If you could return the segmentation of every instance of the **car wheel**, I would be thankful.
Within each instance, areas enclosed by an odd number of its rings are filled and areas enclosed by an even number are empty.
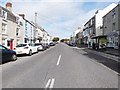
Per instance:
[[[17,59],[17,55],[15,54],[12,55],[12,60],[16,61]]]
[[[30,50],[29,53],[30,57],[32,54],[32,50]]]

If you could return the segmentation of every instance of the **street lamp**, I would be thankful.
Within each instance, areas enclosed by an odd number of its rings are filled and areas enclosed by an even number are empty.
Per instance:
[[[34,34],[34,44],[36,40],[35,41],[36,37],[36,24],[37,12],[35,12],[35,23]]]

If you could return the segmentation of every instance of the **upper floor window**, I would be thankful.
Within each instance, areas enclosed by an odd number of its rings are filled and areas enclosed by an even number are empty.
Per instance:
[[[19,24],[19,19],[20,18],[16,17],[16,23]]]
[[[112,26],[112,31],[116,30],[115,29],[116,23],[113,23]]]
[[[112,18],[115,19],[116,13],[114,8],[112,11]]]
[[[6,21],[7,19],[7,12],[3,10],[2,11],[2,16]]]
[[[2,34],[6,34],[7,28],[6,29],[7,25],[3,23],[2,24]]]
[[[17,28],[16,31],[16,36],[19,36],[19,28]]]

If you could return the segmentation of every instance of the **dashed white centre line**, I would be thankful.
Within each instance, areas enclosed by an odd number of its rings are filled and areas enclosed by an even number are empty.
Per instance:
[[[60,54],[56,65],[58,66],[60,62],[61,58],[61,56]]]
[[[53,79],[49,79],[45,87],[46,88],[53,88],[55,80],[55,78],[51,78]]]
[[[49,84],[50,86],[51,79],[49,79],[45,87],[46,88],[48,88]]]
[[[55,81],[55,78],[53,78],[50,85],[50,88],[54,88],[53,87]]]

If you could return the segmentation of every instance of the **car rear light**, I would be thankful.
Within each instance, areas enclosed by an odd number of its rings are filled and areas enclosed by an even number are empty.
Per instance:
[[[24,47],[24,49],[28,49],[28,47]]]

